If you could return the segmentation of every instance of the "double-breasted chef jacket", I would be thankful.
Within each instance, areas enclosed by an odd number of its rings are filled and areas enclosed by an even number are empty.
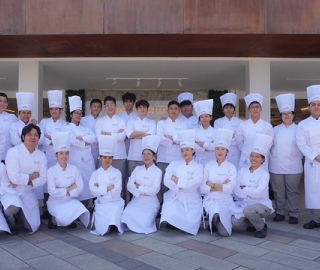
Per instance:
[[[0,115],[0,129],[4,132],[5,138],[5,143],[4,150],[2,154],[2,156],[0,156],[0,160],[5,160],[6,154],[7,152],[12,146],[10,139],[10,134],[9,130],[10,124],[17,121],[18,120],[16,116],[14,114],[8,113],[4,111]]]
[[[204,143],[203,147],[200,147],[200,146],[196,144],[195,149],[195,160],[199,163],[203,165],[203,166],[207,164],[208,162],[217,160],[216,159],[215,152],[214,153],[215,147],[214,141],[215,135],[215,129],[211,126],[210,126],[206,129],[204,129],[202,125],[200,125],[195,129],[196,131],[196,137],[195,141],[198,142],[204,142]]]

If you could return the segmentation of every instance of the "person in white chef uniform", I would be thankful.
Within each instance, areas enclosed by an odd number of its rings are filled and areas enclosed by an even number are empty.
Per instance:
[[[203,207],[209,216],[209,226],[211,233],[217,231],[222,236],[230,236],[232,232],[232,227],[231,218],[232,214],[229,208],[233,203],[233,189],[236,185],[237,170],[235,166],[230,162],[226,160],[233,135],[233,131],[226,129],[222,129],[218,128],[216,133],[215,142],[215,151],[216,161],[212,161],[206,164],[204,168],[204,180],[201,186],[201,193],[205,195],[203,201]]]
[[[234,227],[238,227],[247,226],[247,231],[255,232],[255,237],[260,238],[266,237],[267,233],[267,226],[264,219],[274,211],[272,207],[272,202],[269,198],[269,193],[268,189],[269,181],[269,175],[268,171],[264,170],[262,166],[271,147],[273,138],[268,135],[256,133],[253,139],[253,144],[250,155],[250,161],[251,165],[243,168],[238,172],[237,183],[234,189],[234,193],[239,197],[238,201],[231,205],[230,210],[233,212],[232,223]]]
[[[194,108],[197,115],[200,123],[195,130],[196,130],[196,137],[195,160],[204,166],[211,161],[215,161],[216,157],[214,153],[215,148],[214,141],[215,133],[215,129],[209,124],[212,119],[213,99],[209,99],[207,100],[199,101],[194,103]]]
[[[195,130],[187,130],[179,132],[182,159],[172,161],[167,168],[164,178],[164,183],[169,189],[164,195],[160,224],[167,221],[166,228],[171,229],[177,228],[193,235],[197,235],[201,221],[202,209],[202,200],[200,194],[200,186],[203,180],[203,166],[195,161],[193,159],[195,143]]]
[[[90,214],[86,207],[76,198],[83,192],[83,182],[79,171],[77,167],[68,163],[70,146],[70,132],[56,132],[51,135],[53,146],[57,161],[56,164],[48,169],[47,174],[47,182],[49,195],[49,199],[47,203],[49,213],[53,217],[49,217],[48,228],[54,229],[58,226],[73,228],[77,227],[75,221],[78,217],[82,223],[87,227],[90,220]]]
[[[160,139],[158,135],[150,135],[142,138],[142,143],[141,152],[144,164],[135,168],[130,177],[127,187],[128,191],[132,193],[134,197],[128,204],[123,213],[122,220],[125,230],[130,230],[137,233],[142,233],[149,234],[157,231],[155,220],[158,212],[160,208],[160,204],[157,195],[160,189],[162,176],[162,172],[155,164],[156,154]]]
[[[299,186],[303,170],[302,159],[302,154],[297,146],[296,135],[297,125],[293,122],[295,105],[295,94],[286,93],[275,97],[281,117],[282,123],[274,128],[274,138],[273,145],[270,151],[269,167],[270,175],[270,182],[274,193],[274,197],[276,216],[272,219],[277,222],[281,221],[285,219],[285,204],[288,208],[289,222],[291,224],[298,224],[299,206]]]
[[[37,149],[37,145],[41,134],[40,128],[32,123],[23,128],[21,136],[22,144],[19,145],[8,150],[6,158],[6,166],[8,178],[2,178],[2,188],[5,192],[0,199],[4,209],[4,214],[6,218],[12,234],[17,234],[18,230],[15,225],[16,225],[15,218],[20,219],[25,229],[32,233],[36,232],[40,225],[40,215],[37,198],[34,190],[38,187],[42,187],[46,183],[47,163],[44,153]]]
[[[235,135],[235,139],[240,150],[241,150],[241,154],[238,167],[238,170],[242,168],[250,165],[250,154],[252,149],[254,136],[257,133],[268,135],[273,138],[273,129],[271,124],[260,118],[261,112],[262,110],[263,96],[258,93],[252,93],[244,97],[250,116],[250,118],[245,121],[240,123],[239,127]],[[270,154],[266,153],[265,160],[262,167],[266,170],[268,170],[268,155]]]
[[[305,157],[304,170],[305,196],[305,205],[307,209],[310,209],[310,221],[302,226],[306,229],[320,228],[320,155],[320,85],[314,85],[307,88],[308,108],[311,114],[307,119],[303,120],[299,123],[296,136],[297,144],[300,150]]]
[[[37,120],[34,119],[30,120],[31,119],[32,111],[34,103],[34,93],[28,92],[18,92],[17,91],[16,96],[18,111],[19,118],[18,121],[12,122],[9,127],[10,139],[10,141],[13,146],[16,146],[22,143],[21,140],[21,134],[23,127],[24,127],[30,123],[37,124]],[[41,131],[41,136],[38,143],[40,146],[42,143],[44,138],[42,133]]]
[[[122,183],[121,171],[112,166],[113,157],[115,153],[116,138],[110,135],[100,135],[98,138],[101,167],[92,174],[89,185],[93,196],[98,197],[95,201],[94,210],[92,218],[91,226],[93,230],[89,232],[93,233],[91,234],[102,235],[101,236],[110,232],[112,226],[116,226],[120,235],[124,232],[121,224],[121,220],[124,207],[124,201],[121,197]]]
[[[49,106],[50,118],[44,119],[40,121],[39,125],[44,136],[44,139],[42,143],[38,148],[46,155],[47,161],[47,167],[49,168],[56,164],[57,161],[51,138],[52,134],[56,132],[61,132],[64,128],[67,122],[61,119],[60,118],[61,114],[62,102],[62,91],[58,90],[49,90],[47,93]],[[47,219],[50,217],[49,213],[47,209],[46,203],[49,197],[48,191],[47,189],[47,185],[44,185],[43,189],[44,193],[44,199],[43,201],[44,205],[42,208],[42,212],[41,219]]]
[[[193,129],[197,128],[198,124],[198,117],[194,116],[193,113],[193,94],[188,92],[185,92],[178,95],[178,101],[181,113],[179,116],[179,119],[185,122],[186,122],[188,129]]]
[[[237,96],[233,93],[226,93],[220,97],[221,104],[223,109],[224,117],[215,120],[214,123],[214,128],[223,128],[232,130],[234,135],[233,136],[230,146],[228,150],[229,150],[227,157],[228,162],[229,161],[238,168],[241,151],[239,149],[236,141],[234,137],[242,120],[235,116],[234,116],[236,105],[237,100]]]
[[[71,120],[72,121],[65,126],[65,130],[69,132],[71,140],[70,141],[70,150],[69,163],[76,166],[79,170],[82,178],[83,184],[83,190],[78,198],[88,209],[89,201],[93,197],[89,188],[89,181],[91,176],[95,169],[95,164],[91,152],[91,144],[95,142],[96,138],[95,134],[87,127],[81,125],[80,123],[82,115],[82,99],[78,96],[69,97],[70,114]]]

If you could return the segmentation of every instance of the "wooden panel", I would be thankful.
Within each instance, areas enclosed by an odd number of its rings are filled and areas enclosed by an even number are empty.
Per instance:
[[[0,34],[2,35],[21,34],[25,34],[25,0],[0,0]]]
[[[26,33],[29,34],[103,34],[103,14],[104,0],[28,0],[26,3]]]
[[[105,33],[111,34],[116,33],[122,34],[129,33],[183,33],[183,10],[184,0],[172,0],[168,1],[160,0],[115,0],[105,0]]]
[[[200,34],[204,34],[213,33],[217,34],[222,33],[264,33],[265,24],[264,23],[265,20],[264,15],[264,0],[248,0],[244,1],[234,0],[185,0],[184,31],[185,33]]]

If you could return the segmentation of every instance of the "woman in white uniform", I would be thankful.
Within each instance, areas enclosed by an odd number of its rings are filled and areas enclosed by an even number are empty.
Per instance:
[[[203,166],[195,161],[193,160],[195,140],[195,130],[186,130],[179,133],[180,140],[181,154],[183,159],[172,161],[167,168],[164,178],[164,183],[169,189],[164,195],[160,224],[163,222],[167,222],[166,228],[171,229],[177,228],[193,235],[197,234],[201,222],[202,208],[202,201],[199,189],[203,179]]]
[[[236,140],[234,139],[234,135],[235,135],[242,120],[234,116],[235,108],[237,100],[237,96],[233,93],[226,93],[220,97],[221,104],[224,112],[225,116],[221,118],[215,120],[214,124],[214,128],[223,128],[228,129],[233,131],[233,138],[230,145],[227,160],[237,167],[238,167],[241,152],[238,147]]]
[[[302,226],[306,229],[320,228],[320,155],[320,85],[314,85],[307,88],[308,104],[308,108],[311,114],[311,116],[306,119],[301,121],[298,125],[296,138],[297,140],[297,144],[300,150],[305,157],[304,170],[305,196],[305,205],[307,209],[310,209],[310,221]]]
[[[138,233],[142,233],[149,234],[157,231],[155,220],[158,212],[160,208],[160,204],[157,195],[160,189],[162,175],[162,171],[155,165],[156,153],[161,138],[156,135],[152,135],[142,138],[142,156],[144,165],[136,167],[132,173],[127,186],[128,191],[132,193],[134,197],[129,203],[123,212],[122,221],[127,231],[127,229]]]
[[[24,227],[26,229],[31,233],[33,233],[37,231],[40,225],[40,214],[38,204],[38,200],[35,193],[35,189],[42,186],[46,183],[47,163],[45,156],[41,151],[36,148],[41,134],[40,128],[33,124],[29,124],[22,129],[22,134],[21,136],[22,144],[12,148],[8,152],[6,158],[6,166],[8,178],[2,178],[2,188],[5,192],[0,199],[4,209],[4,214],[6,218],[12,234],[17,234],[18,231],[15,225],[15,217],[21,219]]]
[[[67,226],[70,228],[76,228],[75,220],[79,218],[82,223],[87,227],[90,219],[90,214],[83,204],[76,199],[83,190],[83,184],[81,176],[77,167],[68,163],[70,146],[70,136],[69,132],[56,132],[51,135],[54,150],[57,160],[56,164],[48,169],[47,174],[47,182],[49,195],[49,199],[47,203],[49,213],[53,217],[54,221],[50,216],[47,228],[54,229],[58,226]]]
[[[255,237],[260,238],[266,237],[267,231],[267,226],[264,219],[273,212],[272,203],[269,197],[268,187],[269,181],[269,173],[262,168],[262,164],[265,160],[266,155],[269,151],[272,144],[272,137],[262,134],[257,133],[254,138],[252,150],[250,154],[250,160],[251,166],[242,168],[238,173],[237,180],[237,184],[233,192],[241,199],[231,205],[230,210],[233,212],[232,223],[234,227],[247,226],[247,231],[256,231]]]
[[[120,236],[123,232],[121,221],[124,205],[124,201],[121,197],[122,183],[122,176],[120,170],[119,170],[112,166],[114,152],[117,139],[110,135],[100,135],[98,138],[101,167],[92,174],[89,184],[93,196],[97,198],[95,202],[91,225],[93,229],[90,233],[102,236],[110,231],[112,225],[117,227]]]
[[[245,167],[250,166],[250,155],[252,148],[253,140],[256,133],[264,134],[273,137],[273,129],[271,124],[261,119],[260,117],[262,109],[263,96],[257,93],[251,93],[245,97],[245,102],[248,109],[251,118],[241,123],[235,135],[235,139],[240,150],[241,154],[239,162],[238,169]],[[265,160],[263,164],[263,168],[268,171],[268,153],[266,153]]]
[[[216,157],[214,153],[215,146],[214,145],[215,129],[209,124],[212,119],[213,99],[209,99],[207,100],[199,101],[194,103],[194,108],[197,115],[200,123],[196,129],[196,137],[195,160],[204,166],[211,161],[215,161]]]
[[[209,216],[209,227],[211,232],[216,231],[223,236],[231,236],[232,228],[231,218],[232,214],[229,208],[233,203],[233,189],[236,184],[237,171],[235,166],[230,162],[225,159],[229,153],[228,149],[229,149],[233,135],[232,131],[228,129],[217,129],[215,140],[215,149],[216,161],[212,161],[206,164],[204,168],[204,180],[201,186],[201,193],[205,195],[203,201],[203,208]]]
[[[6,169],[5,165],[1,162],[0,163],[0,196],[0,200],[1,202],[1,197],[4,193],[4,191],[1,186],[1,182],[2,183],[9,180],[7,180],[3,179],[7,177],[6,173]],[[1,210],[0,211],[0,231],[4,231],[9,234],[11,234],[11,232],[4,216]]]
[[[69,159],[69,163],[76,166],[79,170],[82,178],[83,184],[83,191],[81,195],[80,193],[79,199],[88,209],[89,201],[93,197],[89,187],[89,181],[91,176],[95,169],[95,164],[92,156],[91,149],[91,144],[95,142],[96,138],[95,134],[87,127],[80,125],[82,114],[82,102],[79,96],[73,96],[69,98],[71,122],[66,125],[65,130],[70,133],[71,142]]]
[[[294,94],[283,94],[275,97],[281,117],[282,123],[274,128],[274,140],[273,145],[270,151],[269,167],[270,175],[270,182],[274,193],[274,197],[276,216],[272,219],[277,222],[281,221],[285,219],[285,204],[288,206],[289,224],[298,224],[299,206],[299,187],[301,176],[303,171],[302,160],[302,155],[297,145],[296,136],[297,125],[293,121],[294,116],[295,98]]]

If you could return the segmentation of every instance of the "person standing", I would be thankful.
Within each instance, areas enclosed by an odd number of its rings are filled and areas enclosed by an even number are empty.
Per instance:
[[[99,115],[102,109],[102,103],[100,99],[92,99],[90,103],[90,114],[81,118],[80,124],[83,126],[89,127],[92,132],[95,133],[95,126],[99,117]],[[99,155],[98,143],[97,138],[94,143],[91,144],[91,150],[92,154],[95,164],[95,169],[98,169],[99,165],[99,159],[98,161]]]
[[[233,131],[233,137],[230,145],[229,150],[227,157],[228,162],[229,161],[238,168],[241,151],[239,149],[236,141],[234,137],[239,126],[242,121],[237,117],[234,116],[235,111],[236,107],[237,97],[234,93],[226,93],[220,97],[220,99],[223,110],[225,116],[214,121],[214,128],[225,128]]]
[[[272,219],[277,222],[281,221],[285,219],[285,212],[284,208],[286,203],[288,207],[289,223],[292,224],[298,224],[299,206],[299,187],[301,176],[303,171],[302,160],[302,155],[297,145],[296,136],[297,125],[293,121],[294,117],[295,99],[295,95],[291,93],[279,95],[275,97],[282,121],[282,123],[274,128],[274,138],[273,145],[270,152],[269,166],[270,176],[270,182],[274,193],[274,197],[276,216]]]
[[[178,95],[178,100],[181,113],[179,116],[179,119],[186,122],[188,129],[193,129],[197,128],[198,124],[198,119],[197,117],[193,115],[193,94],[188,92],[185,92]]]
[[[296,137],[298,147],[305,157],[304,168],[305,198],[305,204],[307,209],[310,209],[310,221],[302,226],[303,228],[308,229],[320,228],[320,199],[319,201],[320,193],[320,85],[314,85],[307,87],[308,108],[311,115],[306,119],[301,121],[298,125]]]

